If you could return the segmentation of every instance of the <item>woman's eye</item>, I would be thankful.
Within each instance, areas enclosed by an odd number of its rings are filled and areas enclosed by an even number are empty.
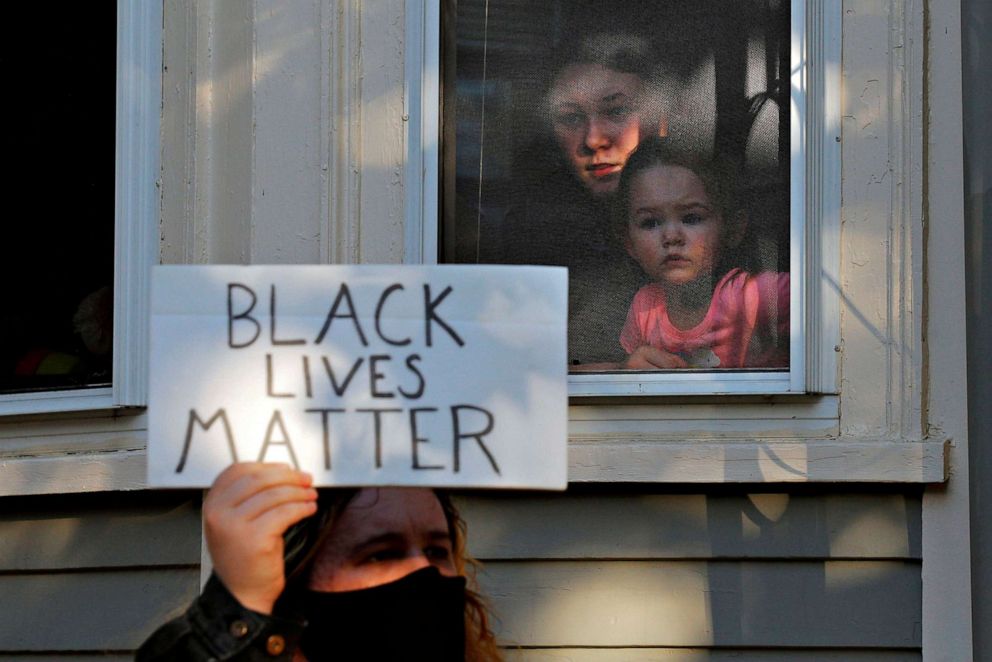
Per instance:
[[[402,557],[402,552],[398,550],[387,549],[385,550],[381,550],[371,553],[365,557],[364,563],[379,563],[394,560]]]
[[[428,559],[435,561],[447,561],[451,556],[451,550],[444,546],[431,546],[424,550],[424,552]]]
[[[575,112],[570,112],[566,113],[560,113],[555,116],[554,120],[556,124],[567,127],[575,127],[580,125],[585,121],[585,117],[583,114]]]
[[[624,105],[607,108],[603,113],[604,116],[612,120],[621,121],[627,118],[631,113],[631,107]]]

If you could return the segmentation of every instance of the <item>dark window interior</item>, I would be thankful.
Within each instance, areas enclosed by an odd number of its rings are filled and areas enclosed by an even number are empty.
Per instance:
[[[108,385],[111,380],[112,297],[114,236],[116,33],[116,3],[12,3],[7,9],[9,31],[0,48],[0,60],[8,90],[3,111],[4,196],[8,228],[2,251],[4,302],[0,322],[0,393]]]

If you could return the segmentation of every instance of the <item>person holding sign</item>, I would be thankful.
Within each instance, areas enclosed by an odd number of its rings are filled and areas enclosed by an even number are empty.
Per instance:
[[[202,506],[206,538],[215,569],[202,594],[183,615],[158,629],[138,650],[137,660],[352,660],[500,660],[481,597],[468,585],[463,524],[446,494],[426,488],[313,489],[310,475],[282,464],[238,463],[219,474]]]
[[[436,488],[564,489],[567,483],[567,393],[565,363],[566,275],[563,269],[448,266],[299,265],[281,266],[160,265],[153,276],[147,483],[154,487],[211,487],[203,508],[205,536],[216,571],[188,612],[157,630],[139,651],[138,660],[495,660],[500,658],[483,605],[468,581],[463,528],[448,498]]]

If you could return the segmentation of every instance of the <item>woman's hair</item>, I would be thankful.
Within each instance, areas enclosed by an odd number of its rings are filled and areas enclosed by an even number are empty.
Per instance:
[[[648,40],[642,36],[626,33],[608,33],[589,35],[581,39],[577,48],[559,49],[559,53],[552,68],[552,80],[557,77],[564,68],[576,64],[597,64],[616,71],[635,74],[645,80],[651,77],[654,64],[650,56],[651,47]]]
[[[467,554],[466,539],[467,528],[448,494],[434,489],[434,494],[442,508],[451,540],[453,552],[453,563],[458,574],[466,577],[467,581],[465,618],[466,662],[494,662],[502,659],[489,623],[488,607],[477,589],[476,574],[478,563]],[[333,528],[333,524],[360,490],[355,488],[319,489],[317,512],[289,529],[284,535],[286,590],[283,595],[291,601],[295,593],[306,588],[312,566],[316,555]]]
[[[627,33],[606,33],[586,36],[580,40],[577,48],[560,48],[558,54],[547,71],[548,75],[544,83],[545,95],[542,105],[544,116],[548,119],[551,102],[549,95],[558,79],[567,68],[577,65],[598,65],[622,73],[636,75],[642,82],[643,88],[638,102],[639,112],[647,125],[656,127],[663,113],[661,106],[665,99],[659,88],[659,78],[649,41],[645,37]]]

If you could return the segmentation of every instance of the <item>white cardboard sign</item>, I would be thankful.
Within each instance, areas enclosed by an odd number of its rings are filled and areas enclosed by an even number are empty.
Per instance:
[[[402,485],[564,489],[567,481],[566,270],[560,268],[484,266],[156,266],[153,273],[148,458],[148,483],[157,487],[207,487],[232,460],[287,462],[313,473],[316,485]]]

